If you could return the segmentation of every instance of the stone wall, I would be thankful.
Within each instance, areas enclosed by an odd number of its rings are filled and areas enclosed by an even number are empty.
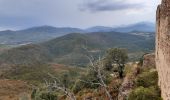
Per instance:
[[[158,71],[159,77],[159,84],[161,88],[162,94],[163,99],[166,100],[170,100],[170,0],[163,0],[161,5],[158,6],[157,13],[157,28],[156,45],[156,66]]]

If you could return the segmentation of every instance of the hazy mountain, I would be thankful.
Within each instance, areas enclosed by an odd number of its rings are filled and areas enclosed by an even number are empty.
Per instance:
[[[15,31],[11,31],[9,30],[5,31],[1,31],[0,34],[0,44],[23,44],[32,43],[43,42],[48,40],[53,39],[57,37],[65,35],[69,33],[83,33],[84,31],[80,29],[76,28],[66,28],[68,27],[63,28],[59,28],[48,26],[42,26],[40,27],[35,27],[23,30]]]
[[[130,25],[122,27],[115,28],[102,26],[97,26],[93,27],[83,30],[84,29],[74,28],[64,27],[58,28],[50,26],[45,26],[35,27],[23,30],[14,31],[8,30],[4,31],[0,31],[0,44],[18,44],[23,45],[27,44],[34,43],[44,42],[55,38],[61,36],[71,33],[81,33],[98,32],[110,32],[114,31],[118,32],[122,32],[126,33],[134,31],[141,32],[154,32],[155,28],[153,24],[152,23],[148,23],[144,22],[143,23],[139,23],[132,25]]]
[[[95,26],[93,27],[87,28],[86,31],[89,32],[108,32],[113,31],[113,28],[111,27],[99,26]]]
[[[142,23],[132,24],[134,25],[129,25],[122,27],[115,28],[112,30],[119,32],[130,32],[134,31],[143,32],[155,32],[155,24],[154,23],[144,22],[140,22]]]
[[[23,30],[17,31],[20,32],[32,33],[37,32],[41,32],[54,33],[62,34],[63,32],[63,34],[67,33],[78,32],[85,32],[81,29],[68,27],[63,27],[59,28],[51,26],[42,26],[38,27],[34,27]]]
[[[86,31],[91,32],[109,32],[113,31],[120,32],[125,32],[125,33],[134,31],[143,32],[155,32],[155,24],[154,23],[144,22],[140,22],[142,23],[138,23],[130,25],[117,27],[116,28],[112,27],[98,26],[93,27],[86,29]]]
[[[1,54],[0,55],[0,64],[4,63],[11,64],[31,64],[35,62],[54,62],[63,64],[76,65],[84,65],[88,63],[89,62],[86,56],[90,54],[92,55],[96,55],[102,54],[109,48],[117,47],[126,48],[129,50],[129,53],[148,52],[154,49],[154,36],[150,35],[150,37],[148,37],[144,35],[128,34],[115,32],[103,32],[97,33],[99,32],[95,33],[91,33],[83,34],[74,33],[63,36],[43,43],[37,44],[31,44],[8,50]],[[152,34],[154,33],[149,33]]]

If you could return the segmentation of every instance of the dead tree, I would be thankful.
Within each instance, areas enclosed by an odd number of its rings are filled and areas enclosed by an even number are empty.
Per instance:
[[[106,94],[106,96],[110,99],[108,100],[113,100],[112,97],[112,96],[109,91],[108,88],[108,87],[105,82],[104,80],[106,79],[106,76],[103,71],[104,69],[103,70],[104,66],[103,62],[99,56],[99,60],[96,62],[95,62],[93,57],[91,56],[89,57],[88,58],[90,62],[90,71],[94,72],[95,74],[96,72],[95,78],[96,76],[97,82],[93,82],[92,80],[81,80],[82,82],[94,85],[98,85],[102,87],[104,90]]]
[[[54,75],[49,74],[49,76],[53,78],[53,82],[49,82],[45,80],[45,84],[49,91],[57,90],[63,92],[61,93],[65,93],[63,94],[69,98],[69,100],[76,100],[76,98],[73,92],[68,88],[64,85],[63,84],[60,80],[61,79],[57,79],[59,78],[52,76]]]

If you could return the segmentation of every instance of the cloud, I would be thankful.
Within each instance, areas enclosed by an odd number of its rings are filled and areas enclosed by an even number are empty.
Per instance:
[[[45,25],[49,25],[59,27],[78,27],[83,28],[93,26],[112,26],[126,24],[130,24],[142,21],[155,21],[155,14],[157,5],[160,0],[0,0],[0,30],[3,29],[21,29],[29,27]],[[114,11],[113,13],[110,11]]]
[[[64,9],[65,5],[66,7],[70,7],[67,5],[71,3],[66,4],[62,2],[67,1],[67,0],[30,0],[0,0],[0,27],[7,27],[12,28],[10,27],[22,28],[35,26],[44,25],[56,25],[56,23],[60,25],[59,21],[61,20],[59,19],[64,19],[65,13],[67,10],[67,8]],[[62,21],[63,23],[65,22],[63,21]]]
[[[118,11],[122,10],[135,9],[139,9],[143,7],[144,5],[140,3],[132,3],[127,1],[129,0],[113,0],[115,1],[111,0],[87,0],[83,2],[84,3],[80,5],[79,8],[81,11],[85,11],[96,12],[111,11]]]

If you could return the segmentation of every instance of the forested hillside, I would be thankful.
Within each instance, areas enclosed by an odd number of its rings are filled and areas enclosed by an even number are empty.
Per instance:
[[[133,56],[134,55],[138,55],[139,57],[143,54],[152,51],[154,48],[154,33],[148,33],[150,34],[149,38],[148,35],[132,34],[113,32],[100,32],[98,33],[90,33],[84,34],[74,33],[63,36],[43,43],[35,44],[30,44],[8,50],[4,52],[0,55],[0,62],[2,63],[15,64],[31,64],[34,62],[52,62],[71,65],[77,65],[81,66],[85,65],[89,62],[86,56],[90,54],[93,55],[103,55],[109,47],[110,48],[116,47],[120,48],[124,48],[128,49],[129,55]]]

